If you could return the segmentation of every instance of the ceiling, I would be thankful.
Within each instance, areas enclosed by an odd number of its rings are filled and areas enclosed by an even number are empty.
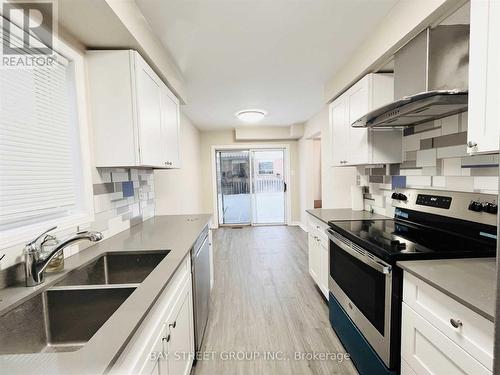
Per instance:
[[[187,95],[187,104],[183,110],[199,128],[211,130],[233,128],[244,125],[234,116],[237,111],[249,108],[263,109],[269,113],[258,125],[285,126],[306,121],[320,111],[325,102],[323,95],[323,86],[346,61],[360,43],[398,0],[135,0],[155,32],[172,55],[185,80]]]

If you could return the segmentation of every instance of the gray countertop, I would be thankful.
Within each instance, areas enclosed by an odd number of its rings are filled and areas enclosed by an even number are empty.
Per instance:
[[[0,315],[60,281],[69,271],[90,262],[104,253],[115,251],[134,251],[167,249],[171,251],[85,345],[82,349],[74,352],[7,355],[0,355],[0,366],[2,373],[17,374],[25,374],[35,372],[39,374],[99,374],[104,372],[118,357],[183,260],[189,252],[197,238],[212,217],[207,214],[194,215],[157,216],[86,249],[65,260],[65,271],[57,274],[47,275],[45,283],[36,287],[12,287],[0,290]]]
[[[478,313],[490,320],[494,322],[496,277],[496,258],[475,258],[473,259],[422,260],[414,261],[403,261],[397,262],[398,266],[419,278]]]
[[[390,217],[368,212],[369,211],[354,211],[350,209],[309,209],[305,211],[325,223],[328,223],[328,221],[340,221],[363,220],[371,220],[390,219]]]

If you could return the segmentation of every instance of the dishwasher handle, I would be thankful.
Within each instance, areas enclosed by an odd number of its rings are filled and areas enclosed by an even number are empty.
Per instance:
[[[200,253],[203,249],[205,245],[208,240],[208,234],[203,240],[202,244],[196,249],[195,250],[195,256],[194,256],[195,258],[199,256]]]

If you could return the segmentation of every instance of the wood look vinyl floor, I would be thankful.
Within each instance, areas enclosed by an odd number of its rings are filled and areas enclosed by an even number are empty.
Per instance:
[[[314,353],[346,353],[330,324],[328,318],[328,306],[308,273],[307,248],[307,234],[298,227],[275,226],[270,227],[245,227],[241,229],[224,228],[214,231],[214,265],[215,279],[212,293],[209,319],[202,350],[205,359],[198,360],[194,370],[194,375],[259,374],[301,374],[357,374],[352,362],[306,358],[296,359],[296,352],[310,356]]]

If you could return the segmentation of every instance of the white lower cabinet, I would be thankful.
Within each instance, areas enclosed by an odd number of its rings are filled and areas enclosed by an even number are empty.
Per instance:
[[[441,374],[451,375],[456,374],[487,375],[492,374],[493,356],[493,323],[421,280],[412,275],[405,272],[403,289],[401,355],[401,373],[418,375],[425,374]]]
[[[164,336],[162,340],[164,345],[163,350],[167,354],[166,361],[169,375],[186,375],[190,373],[191,367],[193,361],[194,345],[194,341],[193,312],[191,284],[189,278],[189,285],[186,283],[171,313],[166,320]]]
[[[317,236],[310,232],[308,235],[308,254],[309,268],[309,272],[314,281],[319,284],[321,269],[321,265],[320,252],[318,248]]]
[[[188,255],[174,275],[169,283],[111,370],[111,374],[123,374],[186,375],[190,373],[193,361],[194,349],[194,333],[192,289],[190,256]]]
[[[328,299],[329,262],[328,238],[326,234],[327,225],[311,216],[309,217],[308,236],[308,251],[309,273],[324,295]]]
[[[401,362],[401,375],[416,375],[415,373],[403,359]]]

